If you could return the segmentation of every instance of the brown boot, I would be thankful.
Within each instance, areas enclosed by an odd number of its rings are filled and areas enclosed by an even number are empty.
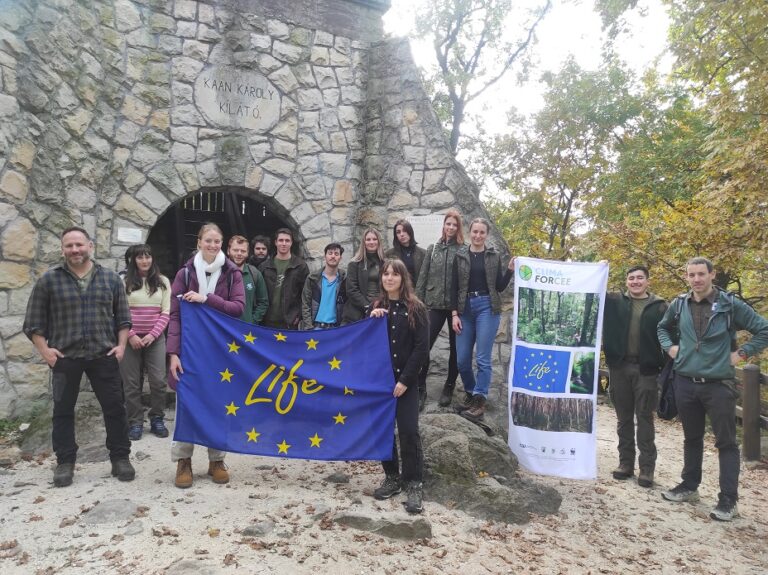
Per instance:
[[[640,469],[637,481],[638,486],[645,488],[649,488],[652,487],[654,479],[654,469],[650,468],[651,469]]]
[[[465,392],[464,397],[462,401],[459,405],[454,408],[457,413],[462,413],[472,407],[473,403],[473,399],[474,397],[472,393]]]
[[[209,464],[208,475],[211,476],[213,481],[218,484],[224,484],[228,483],[230,479],[229,474],[223,461],[210,461]]]
[[[191,458],[178,459],[177,470],[175,480],[175,486],[179,488],[187,488],[191,487],[193,483],[193,479],[191,463]]]
[[[620,464],[612,473],[613,478],[619,480],[626,480],[634,475],[634,470],[632,464]]]
[[[465,417],[472,420],[483,420],[486,407],[486,398],[480,395],[475,395],[472,402],[472,406],[462,414]]]

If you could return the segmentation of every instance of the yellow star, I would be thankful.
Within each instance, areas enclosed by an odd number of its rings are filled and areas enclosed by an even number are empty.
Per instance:
[[[252,335],[252,332],[249,332],[246,336],[244,333],[244,338],[246,343],[254,343],[256,339],[256,336]]]
[[[221,382],[228,381],[226,382],[231,382],[231,379],[234,374],[231,372],[229,372],[228,368],[223,372],[219,372],[221,376],[222,377]]]
[[[234,402],[232,402],[228,405],[224,407],[227,409],[227,415],[235,415],[236,417],[236,413],[239,408],[238,406],[235,406]]]
[[[282,342],[287,341],[287,337],[283,334],[280,332],[273,335],[276,339],[276,341]]]
[[[258,442],[258,438],[261,434],[257,432],[256,431],[253,427],[250,431],[246,432],[248,438],[248,442],[254,441],[252,442]]]
[[[331,370],[340,370],[341,360],[339,360],[334,356],[332,360],[328,362],[331,367]]]
[[[238,346],[234,340],[231,343],[227,344],[229,348],[229,352],[232,353],[237,353],[240,348],[240,346]]]
[[[333,416],[334,419],[336,424],[345,424],[345,419],[348,417],[343,415],[339,412],[336,416]]]
[[[317,350],[317,347],[318,341],[311,338],[311,339],[305,342],[307,345],[307,350]]]
[[[310,447],[320,447],[320,442],[324,439],[317,435],[317,433],[312,437],[307,438],[309,439],[311,443]]]
[[[287,444],[285,440],[283,440],[282,443],[276,444],[279,450],[278,453],[282,453],[287,454],[288,450],[291,446],[292,445]]]
[[[346,386],[344,388],[344,395],[354,395],[354,390],[350,389]]]

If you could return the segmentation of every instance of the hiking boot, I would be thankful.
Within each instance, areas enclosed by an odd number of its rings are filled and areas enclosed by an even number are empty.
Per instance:
[[[441,407],[449,407],[452,401],[455,384],[445,383],[438,401],[438,405]]]
[[[191,487],[193,483],[193,479],[191,463],[191,458],[178,459],[177,470],[175,480],[175,486],[179,488],[187,488]]]
[[[461,414],[466,418],[472,420],[481,420],[484,418],[484,414],[486,410],[486,398],[480,395],[474,396],[472,406]]]
[[[734,518],[739,517],[737,503],[721,496],[715,508],[710,513],[711,518],[718,521],[730,521]]]
[[[143,434],[143,424],[134,424],[129,427],[128,438],[132,441],[136,441],[141,439]]]
[[[695,502],[699,500],[699,495],[697,490],[692,490],[688,488],[681,482],[679,485],[669,490],[662,492],[662,497],[668,501],[677,502]]]
[[[648,488],[652,487],[654,479],[654,471],[651,469],[641,469],[638,476],[637,483],[639,487]]]
[[[634,475],[634,470],[633,465],[629,464],[620,464],[619,467],[612,471],[612,475],[614,479],[619,480],[626,480]]]
[[[224,462],[220,460],[221,461],[210,461],[209,464],[208,475],[212,477],[213,482],[219,484],[225,484],[229,482],[230,478],[228,471]]]
[[[112,460],[112,465],[111,474],[119,479],[119,481],[132,481],[135,477],[135,469],[127,458],[123,459]]]
[[[426,403],[427,397],[427,392],[426,388],[420,388],[418,389],[419,397],[419,411],[420,413],[424,411]]]
[[[395,475],[387,475],[381,485],[374,490],[374,498],[378,500],[383,500],[388,499],[398,494],[402,491],[402,488],[399,476]]]
[[[150,424],[150,432],[157,436],[157,437],[164,438],[168,437],[169,432],[165,425],[162,417],[156,417],[151,419]]]
[[[455,408],[457,413],[461,413],[472,407],[472,404],[474,396],[471,392],[465,392],[464,397],[460,405]]]
[[[421,482],[412,481],[408,483],[407,492],[407,500],[403,504],[407,512],[411,514],[417,514],[422,512],[423,508],[423,491]]]
[[[54,470],[53,482],[56,487],[65,487],[71,485],[73,481],[74,469],[75,463],[59,463]]]

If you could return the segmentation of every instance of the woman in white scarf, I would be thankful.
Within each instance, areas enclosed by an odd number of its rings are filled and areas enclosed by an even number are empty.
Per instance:
[[[203,225],[198,233],[197,252],[176,275],[172,286],[171,308],[167,342],[167,349],[169,357],[169,385],[174,389],[183,370],[180,354],[181,350],[181,324],[179,300],[207,305],[233,317],[239,317],[242,313],[245,303],[245,295],[241,271],[234,263],[227,259],[222,251],[223,234],[216,224],[209,223]],[[193,479],[191,461],[195,444],[174,441],[172,445],[172,459],[178,462],[175,485],[181,488],[191,487]],[[208,448],[209,468],[208,473],[216,483],[227,483],[230,478],[223,460],[226,452]]]

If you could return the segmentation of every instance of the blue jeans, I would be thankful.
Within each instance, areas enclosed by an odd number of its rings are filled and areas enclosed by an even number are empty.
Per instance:
[[[500,323],[501,315],[492,312],[490,295],[467,298],[463,314],[461,315],[462,331],[456,338],[457,356],[458,369],[464,385],[465,392],[487,397],[490,386],[492,370],[491,365],[491,359],[493,343]],[[475,351],[475,359],[477,371],[477,375],[473,374],[472,363],[473,347]]]

